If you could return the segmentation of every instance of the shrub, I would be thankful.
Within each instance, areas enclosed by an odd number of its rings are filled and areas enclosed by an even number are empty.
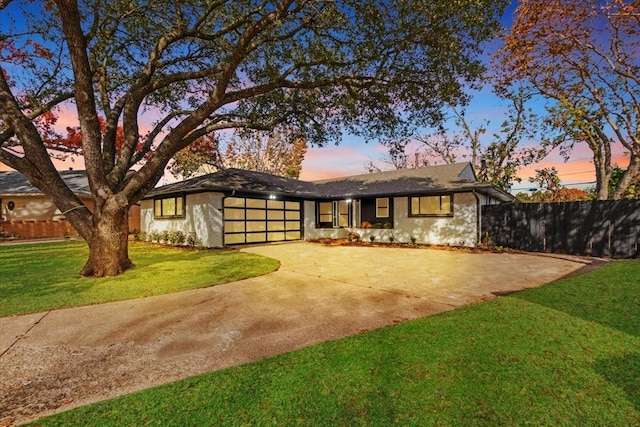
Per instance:
[[[391,234],[388,238],[391,244],[392,243],[393,243],[395,239],[396,238],[392,235]]]
[[[159,243],[161,239],[161,233],[156,230],[154,230],[149,233],[149,239],[152,243],[153,242]]]
[[[417,238],[415,236],[411,236],[410,239],[412,244],[416,244]]]
[[[393,228],[393,224],[390,222],[386,222],[383,224],[383,228],[386,229],[391,229]]]
[[[186,236],[186,244],[191,247],[201,246],[201,241],[197,237],[197,236],[194,232],[190,232],[188,236]]]
[[[375,237],[374,235],[370,235],[369,238],[369,239],[372,243],[373,241],[374,243]]]
[[[167,230],[163,230],[161,234],[160,239],[161,240],[165,243],[169,243],[169,231]]]
[[[361,237],[357,232],[352,231],[347,234],[347,240],[350,242],[355,242],[360,241]]]
[[[146,242],[148,237],[147,233],[143,231],[139,231],[137,235],[135,235],[136,240],[143,242]]]
[[[173,245],[180,245],[184,244],[186,237],[182,231],[177,231],[173,230],[175,231],[170,231],[168,237],[168,241]]]

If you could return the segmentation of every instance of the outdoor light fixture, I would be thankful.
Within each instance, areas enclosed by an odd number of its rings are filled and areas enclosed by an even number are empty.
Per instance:
[[[274,200],[276,199],[276,195],[274,194],[269,194],[269,198],[270,200]]]
[[[352,199],[346,199],[346,203],[351,203],[352,201]]]

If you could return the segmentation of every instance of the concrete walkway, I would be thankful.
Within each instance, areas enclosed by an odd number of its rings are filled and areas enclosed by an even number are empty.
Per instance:
[[[546,283],[584,267],[584,262],[534,255],[516,254],[468,253],[460,251],[325,246],[307,243],[255,246],[244,250],[281,260],[281,268],[273,274],[214,287],[154,297],[25,315],[0,318],[0,425],[8,420],[18,423],[63,410],[209,371],[240,364],[325,341],[440,312],[505,293]]]

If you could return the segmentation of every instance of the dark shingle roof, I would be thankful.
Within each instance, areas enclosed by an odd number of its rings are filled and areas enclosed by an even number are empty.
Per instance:
[[[413,169],[402,169],[384,172],[365,174],[314,182],[321,193],[330,197],[339,195],[348,197],[408,194],[430,192],[442,192],[466,189],[470,186],[478,184],[470,164],[466,163],[432,166]]]
[[[167,185],[155,189],[148,193],[147,197],[165,194],[178,193],[191,193],[207,191],[240,191],[252,193],[274,193],[285,194],[302,197],[315,197],[315,188],[312,183],[294,179],[290,179],[260,172],[237,169],[225,169],[214,173]]]
[[[32,185],[22,173],[13,171],[0,171],[0,196],[36,195],[42,195],[43,193],[40,189]],[[85,170],[68,170],[60,172],[61,177],[73,192],[78,195],[91,195],[86,172]]]
[[[469,191],[476,190],[488,193],[503,201],[513,200],[512,196],[493,186],[477,181],[470,163],[458,163],[458,164],[434,166],[412,169],[405,169],[360,175],[313,182],[307,182],[294,179],[288,179],[264,173],[237,169],[229,169],[157,188],[148,193],[147,198],[162,195],[211,191],[219,191],[223,192],[236,191],[266,194],[271,193],[306,198],[330,198],[365,197],[439,193],[455,191]]]

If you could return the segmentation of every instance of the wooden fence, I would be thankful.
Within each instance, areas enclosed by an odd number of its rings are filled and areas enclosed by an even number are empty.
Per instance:
[[[528,251],[583,255],[629,258],[638,257],[640,242],[640,200],[598,201],[569,202],[555,203],[519,203],[482,206],[481,232],[483,243]]]
[[[22,220],[20,221],[4,221],[0,222],[0,241],[19,239],[29,239],[56,238],[70,236],[78,236],[77,232],[69,222],[65,220],[51,221]]]

